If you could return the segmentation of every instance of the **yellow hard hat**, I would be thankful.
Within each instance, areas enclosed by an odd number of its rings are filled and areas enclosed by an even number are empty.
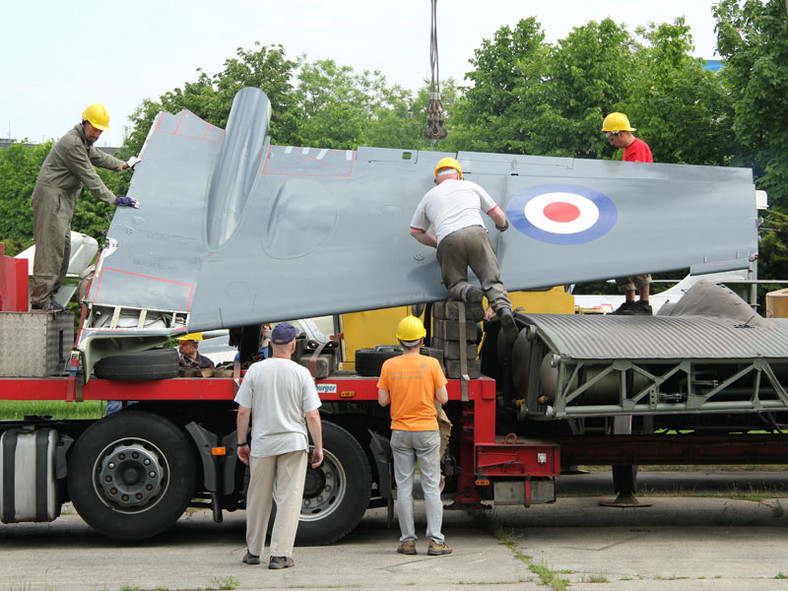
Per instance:
[[[177,339],[180,341],[203,341],[203,335],[200,331],[196,333],[190,333],[182,336]]]
[[[630,131],[636,131],[636,128],[631,127],[630,123],[626,114],[618,112],[613,112],[606,116],[603,122],[602,132]]]
[[[420,319],[414,316],[410,315],[401,320],[397,329],[397,338],[402,341],[407,342],[416,341],[422,338],[426,335],[426,331]]]
[[[109,122],[109,113],[103,104],[95,103],[88,106],[82,114],[82,118],[90,123],[97,129],[104,131],[110,131]]]
[[[437,176],[439,171],[444,168],[452,168],[456,170],[459,174],[461,179],[463,178],[463,172],[458,161],[456,159],[449,157],[445,157],[439,161],[434,171],[434,175]]]

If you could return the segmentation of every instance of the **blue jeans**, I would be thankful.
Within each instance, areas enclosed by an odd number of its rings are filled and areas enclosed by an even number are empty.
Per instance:
[[[426,537],[440,544],[444,543],[444,537],[441,532],[443,508],[440,496],[440,431],[409,431],[393,430],[391,437],[391,448],[393,452],[395,478],[397,486],[397,499],[396,508],[401,531],[400,543],[410,540],[416,541],[413,508],[413,483],[417,459],[421,470],[421,484],[424,495],[427,521]]]

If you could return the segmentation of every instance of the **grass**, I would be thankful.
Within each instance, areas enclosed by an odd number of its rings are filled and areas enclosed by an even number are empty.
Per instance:
[[[590,575],[583,577],[583,582],[590,583],[605,583],[609,582],[607,576],[602,574],[593,574],[595,575]]]
[[[210,580],[211,589],[226,590],[231,591],[240,588],[240,581],[236,577],[232,576],[226,576],[221,578],[215,577]]]
[[[27,415],[49,416],[59,419],[97,419],[103,416],[105,403],[101,401],[87,401],[78,403],[61,401],[18,401],[0,400],[0,419],[11,420],[22,420]]]
[[[568,574],[572,571],[553,571],[544,562],[536,563],[532,557],[522,553],[517,546],[512,534],[508,532],[490,515],[484,511],[469,511],[470,516],[476,525],[494,536],[513,553],[514,557],[527,565],[528,570],[537,576],[542,584],[556,591],[565,591],[570,584],[569,580],[558,576],[562,574]]]

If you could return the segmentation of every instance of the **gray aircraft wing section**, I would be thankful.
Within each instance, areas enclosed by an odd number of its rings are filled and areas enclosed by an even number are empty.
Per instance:
[[[750,169],[636,163],[461,152],[457,154],[362,147],[356,151],[270,145],[267,134],[270,108],[266,95],[258,89],[245,88],[236,95],[226,132],[188,113],[160,114],[152,127],[128,192],[142,203],[139,209],[117,208],[87,299],[90,315],[80,346],[84,351],[93,338],[112,341],[96,348],[96,357],[151,343],[148,337],[445,299],[434,249],[419,244],[409,234],[410,220],[420,199],[433,185],[433,170],[440,157],[456,156],[468,179],[481,184],[508,214],[512,228],[499,234],[489,220],[487,226],[501,262],[503,282],[510,291],[686,268],[698,273],[746,268],[757,247],[755,193]]]

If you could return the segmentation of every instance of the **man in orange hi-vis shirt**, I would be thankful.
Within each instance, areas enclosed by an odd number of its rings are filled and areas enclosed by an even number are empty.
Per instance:
[[[397,488],[397,513],[401,531],[400,543],[396,552],[412,555],[417,553],[412,491],[417,459],[420,466],[427,520],[428,555],[450,554],[452,550],[446,543],[441,532],[443,511],[440,495],[440,436],[436,404],[447,403],[446,379],[436,358],[421,355],[421,346],[426,332],[420,319],[409,315],[398,324],[397,336],[404,354],[384,361],[378,383],[380,406],[391,406],[391,446],[394,458],[394,469]]]

